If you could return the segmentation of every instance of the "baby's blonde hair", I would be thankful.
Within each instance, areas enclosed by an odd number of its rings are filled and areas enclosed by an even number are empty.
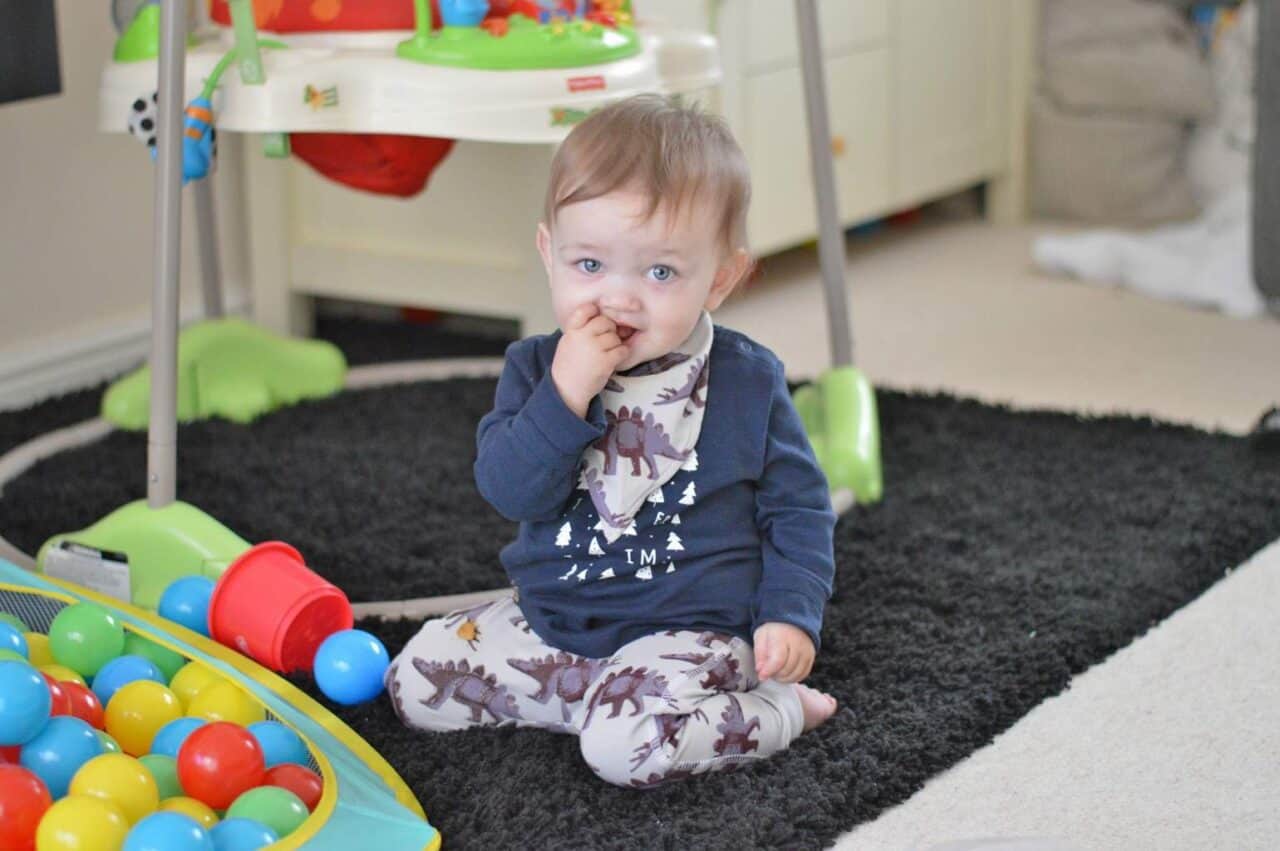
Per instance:
[[[673,223],[694,200],[707,204],[718,216],[717,233],[725,254],[746,246],[746,216],[750,198],[750,176],[746,158],[723,120],[659,95],[638,95],[612,104],[592,114],[570,133],[553,158],[544,211],[546,226],[553,227],[555,214],[562,206],[599,197],[618,190],[633,189],[649,197],[648,217],[663,206],[670,212]]]

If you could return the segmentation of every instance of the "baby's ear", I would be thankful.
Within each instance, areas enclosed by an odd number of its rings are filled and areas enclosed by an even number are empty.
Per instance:
[[[552,263],[551,250],[551,238],[548,226],[545,222],[539,222],[536,233],[535,241],[537,249],[541,257],[549,281],[550,280]]]
[[[731,252],[722,262],[718,268],[705,304],[705,310],[712,311],[716,310],[741,282],[746,278],[754,264],[750,254],[744,249],[740,248]]]

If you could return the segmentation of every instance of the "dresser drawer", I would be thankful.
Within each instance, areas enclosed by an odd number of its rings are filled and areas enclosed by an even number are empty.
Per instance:
[[[793,0],[746,0],[742,3],[728,3],[722,9],[720,14],[732,14],[744,9],[746,16],[746,64],[749,71],[760,71],[798,63],[798,39]],[[888,30],[888,0],[819,0],[819,31],[825,55],[832,55],[862,46],[878,46],[886,41]]]
[[[745,91],[745,150],[752,168],[753,198],[748,223],[752,250],[765,253],[813,238],[817,230],[801,72],[797,67],[748,76]],[[825,62],[837,191],[841,219],[846,225],[886,211],[890,202],[889,60],[886,48],[833,57]]]

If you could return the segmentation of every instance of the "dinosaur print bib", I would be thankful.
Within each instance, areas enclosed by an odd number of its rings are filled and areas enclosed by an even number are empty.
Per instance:
[[[689,338],[670,353],[612,377],[601,394],[606,420],[606,433],[583,452],[581,485],[587,489],[598,512],[606,541],[612,543],[624,534],[646,499],[674,476],[696,445],[702,426],[705,409],[713,326],[709,314],[704,311]]]

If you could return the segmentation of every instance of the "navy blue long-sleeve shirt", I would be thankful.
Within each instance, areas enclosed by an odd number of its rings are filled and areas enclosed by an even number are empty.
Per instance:
[[[789,394],[781,363],[772,352],[739,333],[716,326],[702,428],[693,455],[637,512],[632,530],[609,545],[588,491],[579,488],[580,459],[587,446],[604,434],[605,421],[599,396],[593,400],[584,421],[566,407],[554,385],[550,369],[560,334],[531,337],[509,346],[493,409],[479,424],[475,473],[480,492],[502,515],[520,523],[517,539],[502,551],[501,560],[519,594],[520,606],[531,628],[551,646],[593,658],[606,657],[634,638],[670,629],[712,629],[751,639],[755,628],[767,622],[785,622],[806,630],[817,648],[824,604],[833,590],[833,517],[826,485]]]

